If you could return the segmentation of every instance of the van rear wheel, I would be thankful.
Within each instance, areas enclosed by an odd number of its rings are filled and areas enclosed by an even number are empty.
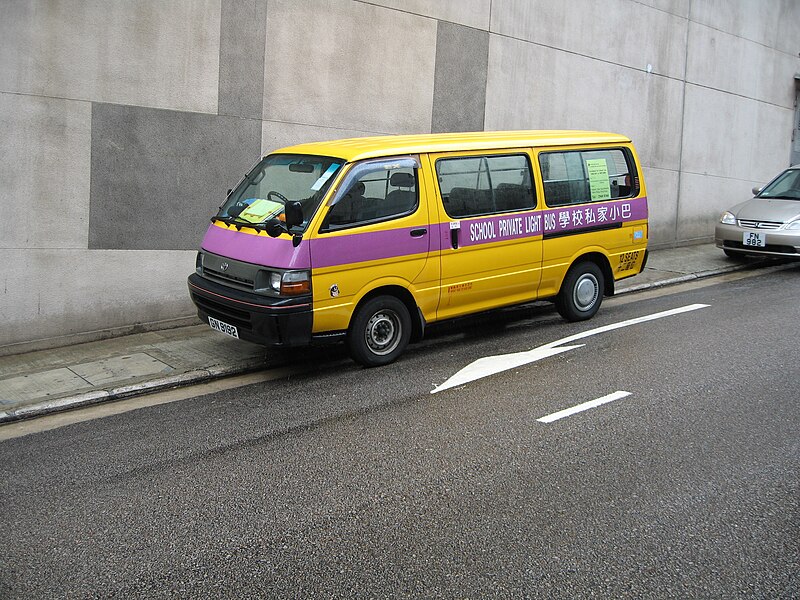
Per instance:
[[[409,312],[405,304],[395,296],[379,296],[368,301],[359,308],[351,324],[347,339],[350,352],[354,360],[365,367],[374,367],[388,364],[397,359],[407,346],[410,339],[412,326]]]
[[[563,283],[560,291],[556,299],[556,307],[560,315],[567,321],[580,321],[590,319],[599,309],[603,299],[604,277],[602,271],[594,262],[584,261],[573,266],[568,273]]]

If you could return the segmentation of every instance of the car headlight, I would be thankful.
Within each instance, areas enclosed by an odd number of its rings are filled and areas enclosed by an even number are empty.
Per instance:
[[[736,218],[734,214],[726,210],[720,217],[720,223],[730,225],[736,225]]]
[[[309,271],[273,271],[261,270],[256,277],[255,290],[258,293],[267,293],[267,295],[290,296],[304,295],[310,293],[311,289],[311,280]]]
[[[798,219],[787,224],[785,227],[786,230],[800,230],[800,219]]]

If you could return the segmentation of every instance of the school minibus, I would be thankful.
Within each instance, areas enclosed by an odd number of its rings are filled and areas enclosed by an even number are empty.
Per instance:
[[[421,340],[427,324],[539,299],[551,299],[564,319],[575,322],[593,317],[605,296],[613,295],[615,281],[641,273],[647,258],[648,213],[645,183],[632,140],[619,134],[583,131],[509,131],[354,138],[291,146],[265,155],[229,194],[205,233],[188,286],[200,318],[219,332],[268,346],[289,347],[344,340],[354,360],[367,367],[387,364],[398,358],[410,341]]]

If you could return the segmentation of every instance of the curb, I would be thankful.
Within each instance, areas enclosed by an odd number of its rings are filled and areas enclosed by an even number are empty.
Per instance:
[[[743,270],[750,267],[750,265],[745,265],[741,267],[727,267],[714,270],[687,274],[671,278],[643,284],[640,284],[618,290],[614,295],[636,292],[683,283],[690,281],[728,273]]]
[[[766,272],[771,272],[780,270],[790,267],[794,263],[782,263],[769,267],[770,261],[765,260],[760,262],[746,264],[725,266],[715,269],[682,275],[649,283],[641,284],[617,290],[614,296],[630,293],[654,289],[725,274],[739,271],[760,269]]]
[[[201,369],[130,385],[120,386],[105,390],[97,390],[76,395],[40,402],[6,411],[0,411],[0,424],[41,416],[55,412],[83,407],[108,401],[119,400],[160,391],[197,384],[220,378],[252,372],[263,366],[261,361],[248,363],[213,367],[206,369]]]

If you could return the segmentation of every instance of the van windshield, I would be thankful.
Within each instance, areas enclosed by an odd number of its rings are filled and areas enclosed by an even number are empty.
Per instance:
[[[259,229],[273,218],[283,219],[284,207],[288,201],[299,201],[302,205],[304,222],[295,229],[304,230],[338,172],[344,163],[341,159],[309,155],[287,155],[278,154],[265,156],[251,171],[230,195],[215,218],[228,223],[246,225]]]

